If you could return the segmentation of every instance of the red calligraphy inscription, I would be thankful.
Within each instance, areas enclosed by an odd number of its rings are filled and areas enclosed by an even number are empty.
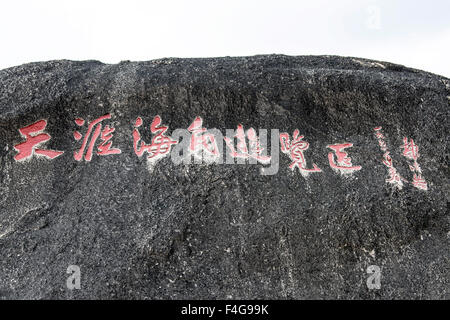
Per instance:
[[[323,171],[313,163],[313,168],[308,170],[305,158],[304,153],[309,147],[309,143],[303,140],[304,136],[299,134],[299,130],[295,129],[293,135],[292,142],[288,133],[281,133],[280,138],[281,148],[282,152],[288,154],[292,162],[289,166],[293,171],[297,167],[302,175],[306,176],[310,173],[315,172],[319,172]]]
[[[402,177],[400,175],[393,165],[393,161],[388,150],[386,142],[384,140],[385,138],[381,131],[383,127],[374,127],[375,135],[376,139],[377,138],[380,148],[384,153],[382,162],[388,169],[389,177],[386,182],[393,184],[401,190],[403,186],[403,182],[407,181]]]
[[[264,148],[261,147],[259,139],[256,133],[255,129],[251,128],[247,131],[247,138],[249,142],[249,148],[247,148],[246,139],[245,140],[246,135],[243,127],[240,123],[237,127],[235,138],[237,139],[236,150],[233,144],[233,139],[228,137],[224,137],[226,144],[230,150],[231,157],[236,158],[241,158],[246,159],[253,158],[264,164],[269,163],[272,157],[262,155]]]
[[[219,152],[217,144],[215,140],[215,135],[208,133],[204,133],[208,130],[202,127],[203,119],[200,117],[196,117],[192,124],[188,127],[188,131],[192,132],[189,150],[193,153],[197,153],[201,151],[205,151],[206,152],[214,157],[219,157]]]
[[[404,141],[403,148],[403,156],[413,161],[413,165],[409,165],[410,169],[413,173],[413,179],[412,183],[414,187],[423,190],[428,190],[428,186],[426,181],[422,175],[422,171],[417,161],[419,157],[419,147],[415,143],[413,139],[408,140],[408,138],[404,136],[403,143]]]
[[[47,120],[40,120],[36,122],[23,128],[19,129],[20,134],[25,138],[24,142],[14,145],[14,148],[19,152],[14,157],[15,161],[19,161],[31,158],[34,155],[38,155],[43,156],[49,159],[53,159],[59,156],[65,152],[61,151],[50,150],[37,148],[51,139],[51,136],[47,133],[43,132],[47,125]]]
[[[340,144],[328,145],[327,148],[333,149],[334,153],[330,152],[328,156],[330,166],[335,170],[339,171],[342,173],[351,173],[359,170],[363,167],[359,166],[353,166],[351,159],[348,154],[344,149],[352,147],[354,145],[351,143],[344,143]]]
[[[111,119],[111,115],[109,113],[90,122],[88,126],[88,129],[85,135],[81,146],[78,151],[74,152],[74,157],[76,161],[81,161],[84,155],[85,161],[91,161],[93,153],[94,148],[97,140],[100,136],[101,143],[97,148],[97,155],[105,155],[120,154],[121,150],[117,148],[112,148],[112,141],[111,141],[115,128],[111,128],[108,124],[102,130],[102,121],[107,119]],[[78,117],[75,121],[76,124],[81,127],[85,124],[85,120]],[[79,140],[83,137],[81,133],[75,130],[74,135],[75,140]]]
[[[150,126],[150,130],[153,135],[152,139],[151,144],[145,144],[145,142],[141,140],[141,136],[138,129],[143,123],[141,117],[137,117],[135,124],[135,128],[133,132],[134,148],[135,153],[140,157],[146,152],[148,153],[148,159],[154,158],[155,160],[166,156],[170,151],[173,145],[178,143],[178,141],[172,139],[165,134],[169,127],[161,125],[161,117],[158,115],[154,117],[154,118]]]

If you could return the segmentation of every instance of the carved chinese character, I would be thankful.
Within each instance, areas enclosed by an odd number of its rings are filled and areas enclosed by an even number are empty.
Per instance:
[[[328,155],[329,163],[332,168],[337,171],[343,174],[348,174],[359,170],[363,167],[359,166],[353,166],[350,157],[348,157],[348,154],[344,149],[352,147],[354,145],[351,143],[343,143],[341,144],[328,145],[327,147],[333,150],[335,154],[334,155],[331,151]]]
[[[207,155],[214,157],[219,157],[219,152],[218,147],[214,135],[209,133],[204,133],[208,130],[202,127],[203,119],[200,117],[196,117],[192,124],[188,127],[188,131],[192,133],[191,138],[189,149],[192,154],[197,155],[201,152],[206,152]]]
[[[424,191],[428,190],[428,186],[426,180],[419,174],[413,174],[413,183],[412,181],[413,186],[414,186],[419,189],[426,190]]]
[[[245,139],[245,133],[242,125],[240,123],[237,127],[235,138],[237,139],[236,150],[234,147],[233,140],[228,137],[224,137],[226,144],[230,150],[231,157],[236,158],[241,158],[246,159],[253,158],[262,163],[269,163],[272,157],[261,155],[264,149],[260,146],[260,142],[255,130],[256,129],[250,128],[247,132],[247,136],[249,143],[249,149],[247,146]]]
[[[138,130],[138,128],[142,125],[143,121],[140,117],[137,118],[135,124],[135,128],[133,132],[134,148],[135,153],[140,157],[146,152],[148,153],[148,159],[153,159],[156,161],[168,155],[170,152],[173,145],[179,142],[173,139],[165,134],[169,127],[161,125],[161,117],[158,115],[154,117],[154,118],[150,126],[150,131],[153,136],[150,144],[146,144],[141,140],[141,136]]]
[[[289,166],[293,171],[296,168],[298,168],[301,174],[306,177],[310,173],[323,171],[313,163],[313,168],[308,170],[305,158],[304,153],[309,147],[309,143],[303,140],[304,136],[299,134],[299,130],[295,129],[293,135],[292,142],[288,133],[280,133],[281,152],[288,154],[292,162]]]
[[[408,140],[406,136],[403,140],[404,144],[403,145],[403,151],[402,155],[408,159],[412,160],[414,163],[409,165],[410,170],[414,173],[412,182],[413,186],[419,189],[424,190],[428,190],[428,186],[426,181],[422,175],[422,171],[417,161],[419,157],[419,147],[415,143],[413,139]]]
[[[419,156],[418,147],[414,142],[412,138],[408,143],[408,138],[405,137],[403,141],[404,141],[403,150],[403,156],[416,162]]]
[[[98,138],[100,137],[101,142],[97,149],[97,155],[105,155],[120,154],[121,150],[117,148],[112,148],[112,143],[111,139],[115,128],[111,128],[107,124],[102,130],[102,121],[111,118],[111,114],[107,114],[92,121],[88,124],[88,128],[81,145],[80,149],[74,153],[74,157],[76,161],[81,161],[84,155],[85,161],[91,161],[95,145]],[[78,130],[73,133],[75,140],[79,140],[84,137]],[[85,124],[85,120],[78,117],[75,121],[76,124],[81,127]]]
[[[402,177],[401,176],[394,167],[389,167],[389,171],[388,169],[389,174],[389,178],[385,180],[387,181],[386,182],[398,185],[401,188],[403,185],[403,181],[407,181]]]
[[[50,135],[44,132],[47,125],[47,120],[40,120],[19,130],[20,133],[25,140],[24,142],[14,145],[14,148],[19,152],[13,157],[17,161],[28,159],[34,156],[34,155],[43,156],[49,159],[53,159],[59,156],[65,152],[59,151],[43,149],[37,147],[40,147],[51,139]]]
[[[381,150],[384,152],[383,157],[383,164],[388,168],[389,178],[385,181],[394,185],[401,190],[403,186],[403,182],[407,181],[402,177],[401,176],[394,167],[393,165],[393,161],[387,148],[387,144],[384,140],[384,136],[381,132],[382,127],[378,127],[374,128],[375,131],[375,135],[378,140],[379,145]]]

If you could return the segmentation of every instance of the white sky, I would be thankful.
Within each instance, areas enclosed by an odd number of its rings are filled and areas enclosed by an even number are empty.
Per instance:
[[[337,1],[313,0],[303,1],[227,0],[177,1],[173,0],[151,1],[129,0],[125,1],[65,0],[0,0],[0,69],[29,62],[58,59],[82,60],[93,59],[108,63],[116,63],[122,60],[147,60],[165,57],[193,57],[236,56],[277,53],[291,55],[311,55],[324,54],[361,57],[398,63],[450,77],[450,0],[407,1],[383,0],[343,0]]]

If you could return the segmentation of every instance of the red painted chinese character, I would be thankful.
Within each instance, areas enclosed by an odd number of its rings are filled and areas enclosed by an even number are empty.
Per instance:
[[[87,161],[91,161],[96,141],[100,136],[101,142],[97,149],[97,155],[103,155],[120,154],[121,150],[117,148],[112,148],[112,141],[110,141],[115,128],[111,128],[107,124],[103,130],[102,129],[101,121],[112,118],[110,114],[107,114],[96,119],[89,123],[87,131],[85,135],[81,146],[78,151],[74,152],[74,156],[75,160],[80,161],[83,157],[83,155],[87,147],[86,155],[85,153],[84,158]],[[76,118],[75,122],[78,126],[82,126],[85,124],[85,120],[80,118]],[[77,141],[83,137],[81,133],[76,130],[73,135]],[[94,126],[95,130],[93,132]],[[89,142],[90,136],[91,138]]]
[[[414,142],[412,138],[408,144],[408,140],[405,136],[404,140],[403,151],[403,156],[404,156],[409,159],[416,161],[418,159],[419,155],[418,151],[418,147]]]
[[[271,157],[262,155],[263,149],[260,145],[260,142],[255,130],[251,127],[247,132],[247,137],[249,141],[250,151],[249,153],[245,139],[245,133],[242,125],[240,123],[237,127],[235,138],[237,138],[237,144],[235,149],[233,144],[233,140],[228,137],[223,137],[226,143],[230,150],[230,155],[234,158],[241,158],[246,159],[253,158],[257,160],[262,163],[267,163],[271,161]]]
[[[417,161],[414,161],[412,165],[409,165],[410,170],[414,172],[422,173],[421,169]]]
[[[391,157],[390,156],[390,152],[388,151],[386,151],[383,156],[383,162],[386,166],[390,168],[393,167],[393,161]]]
[[[427,183],[423,177],[419,174],[414,174],[413,177],[413,181],[412,183],[416,188],[421,189],[426,191],[428,190]]]
[[[20,134],[27,140],[23,142],[13,146],[19,152],[14,157],[15,160],[18,161],[31,158],[34,155],[40,155],[45,157],[49,159],[53,159],[59,156],[65,152],[61,151],[57,151],[38,148],[40,146],[50,140],[51,136],[48,134],[42,132],[46,129],[47,121],[45,120],[40,120],[30,125],[19,129]]]
[[[385,181],[389,183],[397,184],[400,189],[403,187],[403,181],[407,182],[406,181],[397,171],[394,167],[393,165],[393,161],[390,155],[390,151],[387,151],[383,156],[383,164],[389,168],[389,178]]]
[[[353,143],[343,143],[341,144],[329,145],[326,147],[331,149],[336,153],[334,155],[331,151],[328,155],[330,165],[333,169],[338,170],[342,173],[350,173],[361,169],[361,166],[353,166],[351,162],[351,158],[349,157],[347,152],[343,151],[345,149],[353,146]],[[337,159],[335,161],[335,156],[336,155]]]
[[[379,145],[381,150],[385,152],[386,150],[387,152],[387,145],[385,141],[380,139],[379,141],[378,139]]]
[[[379,139],[384,139],[384,136],[381,131],[382,127],[381,126],[379,127],[375,127],[374,129],[376,138]]]
[[[208,130],[202,127],[202,123],[203,121],[201,117],[196,117],[192,124],[188,127],[188,131],[192,132],[189,150],[193,153],[196,153],[203,150],[207,152],[211,155],[215,157],[219,157],[219,152],[217,144],[215,140],[215,136],[212,134],[203,133]]]
[[[413,161],[413,165],[409,164],[409,167],[412,172],[414,172],[413,176],[413,180],[412,184],[417,188],[423,190],[428,190],[427,182],[421,175],[422,171],[417,161],[419,157],[419,148],[414,142],[412,138],[408,143],[408,139],[406,136],[403,140],[404,144],[403,145],[403,156]]]
[[[389,178],[385,180],[387,181],[385,182],[396,184],[401,188],[403,187],[403,181],[407,181],[402,177],[400,175],[394,167],[390,167],[389,170]]]
[[[148,159],[154,158],[155,160],[166,156],[170,151],[173,145],[178,143],[178,141],[172,139],[165,134],[169,127],[161,125],[161,117],[158,115],[154,117],[154,118],[150,126],[150,130],[153,135],[152,139],[151,144],[146,144],[141,140],[141,136],[137,128],[139,128],[143,123],[140,117],[137,118],[135,124],[135,128],[133,132],[134,148],[135,153],[140,157],[146,152],[148,153]]]
[[[306,175],[312,172],[319,172],[323,171],[313,163],[313,169],[306,169],[306,161],[304,156],[304,152],[309,148],[309,143],[303,140],[304,136],[299,136],[299,129],[295,129],[293,135],[293,139],[291,143],[289,133],[281,133],[280,136],[281,149],[283,153],[289,154],[289,156],[292,162],[289,166],[293,171],[296,166],[302,175]]]
[[[394,167],[393,165],[393,161],[390,155],[390,153],[387,149],[387,146],[384,140],[384,136],[381,131],[382,127],[377,127],[373,129],[376,131],[375,135],[378,139],[379,145],[382,151],[385,152],[383,156],[383,163],[387,168],[388,166],[389,178],[385,180],[387,181],[385,182],[391,183],[395,185],[399,188],[402,189],[404,180],[406,183],[406,180],[400,176],[400,175]]]

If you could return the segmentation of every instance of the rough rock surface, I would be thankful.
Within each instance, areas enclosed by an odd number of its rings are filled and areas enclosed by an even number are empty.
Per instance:
[[[0,298],[50,299],[118,298],[127,299],[228,299],[255,298],[278,299],[346,298],[379,299],[428,298],[449,299],[449,178],[449,119],[450,81],[444,77],[384,62],[332,56],[271,56],[195,59],[165,59],[143,62],[125,62],[109,65],[94,61],[54,61],[28,64],[0,71]],[[289,155],[280,152],[278,174],[260,175],[261,164],[174,164],[169,157],[163,158],[149,172],[146,156],[138,157],[133,150],[133,128],[138,115],[145,122],[139,129],[146,143],[151,142],[150,123],[155,115],[160,115],[169,135],[175,129],[188,127],[196,116],[202,116],[204,128],[235,129],[239,123],[246,128],[278,129],[291,135],[296,128],[310,145],[304,155],[308,169],[315,163],[322,171],[303,177],[298,168],[289,169]],[[113,146],[121,149],[121,154],[102,156],[95,154],[90,162],[73,159],[82,142],[74,139],[74,130],[85,133],[87,126],[77,126],[74,119],[83,118],[88,122],[108,113],[112,116],[104,123],[114,127]],[[48,120],[45,130],[52,138],[39,147],[65,152],[53,160],[37,155],[26,161],[14,161],[18,151],[13,147],[25,140],[18,130],[42,119]],[[346,150],[353,164],[363,167],[349,175],[341,175],[330,168],[327,145],[345,142],[354,143]],[[403,155],[404,136],[415,141],[419,153],[418,164],[427,183],[426,191],[413,186],[412,161]],[[405,180],[402,190],[387,182],[389,175],[374,129],[380,125],[395,168]],[[68,265],[78,265],[81,269],[81,289],[68,290],[66,284]],[[381,289],[369,289],[366,284],[370,264],[381,267]]]

